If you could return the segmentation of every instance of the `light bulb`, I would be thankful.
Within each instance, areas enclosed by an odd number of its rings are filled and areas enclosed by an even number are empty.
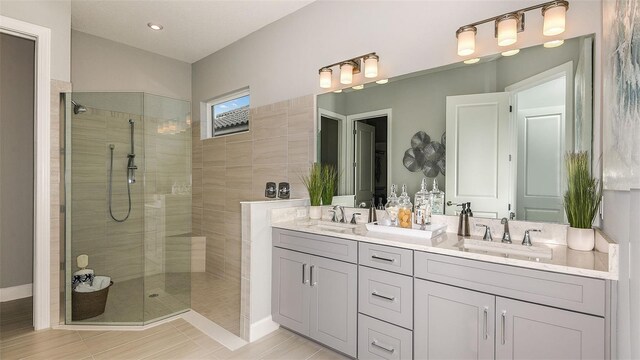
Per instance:
[[[496,20],[497,28],[498,46],[508,46],[514,44],[517,40],[518,18],[518,14],[508,14]]]
[[[477,30],[475,27],[472,26],[468,27],[463,27],[459,29],[456,34],[458,41],[458,48],[457,52],[459,56],[465,56],[473,54],[475,51],[475,38]]]
[[[519,53],[520,51],[520,49],[511,49],[513,50],[508,50],[501,53],[501,55],[507,57],[515,55]]]
[[[473,59],[468,59],[464,61],[464,64],[474,64],[479,62],[480,60],[480,58],[471,58]]]
[[[330,88],[332,84],[332,70],[329,68],[324,68],[319,71],[320,77],[320,87],[323,88]]]
[[[367,78],[374,78],[378,76],[378,62],[379,58],[376,54],[371,54],[364,57],[364,76]]]
[[[564,41],[565,40],[559,39],[555,40],[552,40],[544,43],[543,46],[546,48],[554,48],[563,45]]]
[[[564,2],[555,3],[546,7],[542,8],[542,13],[544,18],[543,31],[543,35],[548,36],[552,36],[560,34],[565,31],[566,16],[566,12],[568,7],[568,3]]]
[[[341,84],[345,84],[347,85],[352,83],[353,79],[353,72],[354,66],[353,62],[345,62],[340,65],[340,82]]]

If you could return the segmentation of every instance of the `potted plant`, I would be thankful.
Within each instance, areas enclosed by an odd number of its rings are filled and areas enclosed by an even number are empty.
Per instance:
[[[307,189],[310,200],[310,205],[309,215],[310,219],[320,219],[322,214],[321,205],[323,191],[324,187],[322,170],[322,166],[318,163],[314,163],[311,167],[308,175],[301,176],[301,180]]]
[[[567,233],[567,244],[570,248],[575,250],[590,251],[594,248],[595,238],[592,224],[598,210],[602,197],[602,190],[601,183],[590,175],[589,166],[589,158],[587,152],[576,152],[569,153],[565,156],[568,186],[564,198],[564,207],[570,226]]]
[[[336,168],[332,165],[328,164],[324,164],[322,167],[322,175],[324,186],[322,194],[322,205],[331,205],[339,177]]]

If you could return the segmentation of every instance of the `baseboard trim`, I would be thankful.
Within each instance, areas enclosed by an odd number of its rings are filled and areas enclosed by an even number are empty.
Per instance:
[[[33,287],[31,283],[27,284],[16,286],[4,288],[0,288],[0,302],[5,302],[25,298],[32,296]]]
[[[261,338],[278,329],[280,326],[279,324],[273,321],[271,315],[265,318],[254,323],[250,325],[250,342],[253,342]]]
[[[193,326],[230,350],[234,351],[247,344],[244,340],[223,328],[209,319],[200,314],[192,310],[181,315],[182,319],[188,322]]]

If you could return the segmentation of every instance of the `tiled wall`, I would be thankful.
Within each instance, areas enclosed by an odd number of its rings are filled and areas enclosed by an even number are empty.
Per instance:
[[[291,197],[298,198],[307,196],[299,176],[307,171],[314,157],[314,97],[311,95],[250,109],[250,132],[200,141],[200,123],[193,123],[193,234],[206,237],[206,272],[240,281],[241,250],[240,200],[263,200],[266,181],[280,182],[287,181],[291,183],[292,190]]]

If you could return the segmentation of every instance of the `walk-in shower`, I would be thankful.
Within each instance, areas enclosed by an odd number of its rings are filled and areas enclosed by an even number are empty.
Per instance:
[[[191,189],[191,140],[190,103],[145,93],[74,93],[65,95],[66,106],[63,153],[65,206],[64,228],[65,236],[65,320],[67,324],[143,325],[188,310],[191,306],[191,191],[175,192],[176,188]],[[79,270],[75,259],[80,255],[88,255],[88,266],[95,274],[110,277],[114,284],[109,289],[104,313],[85,320],[73,320],[73,293],[72,274]]]

